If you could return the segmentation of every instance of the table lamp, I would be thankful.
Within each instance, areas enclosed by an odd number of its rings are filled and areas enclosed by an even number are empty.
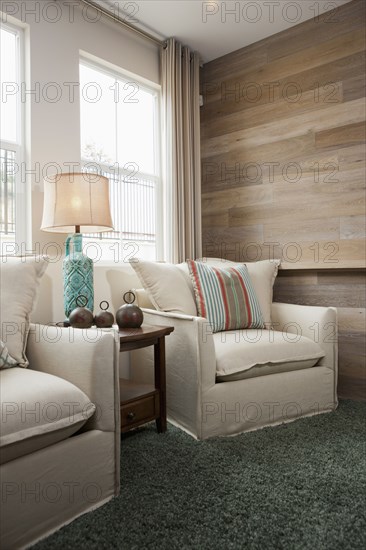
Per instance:
[[[93,260],[82,253],[82,233],[92,233],[113,230],[113,225],[110,212],[109,189],[109,179],[96,173],[62,173],[47,178],[44,182],[44,204],[41,230],[56,233],[71,233],[66,240],[66,246],[65,257],[63,262],[64,298],[64,309],[67,319],[73,309],[80,305],[87,306],[93,313],[94,303],[93,274]],[[78,296],[83,296],[82,303],[77,303]]]

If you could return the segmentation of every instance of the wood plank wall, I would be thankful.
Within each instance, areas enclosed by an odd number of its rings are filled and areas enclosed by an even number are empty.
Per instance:
[[[203,249],[205,255],[244,261],[280,257],[285,270],[280,272],[275,287],[275,300],[303,304],[339,307],[339,396],[366,400],[365,329],[365,243],[365,0],[355,0],[335,10],[204,65],[201,86],[204,104],[201,110]]]

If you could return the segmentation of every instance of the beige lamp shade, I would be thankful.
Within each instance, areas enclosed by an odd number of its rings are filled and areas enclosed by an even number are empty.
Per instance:
[[[113,230],[113,224],[110,211],[109,190],[109,180],[105,177],[95,173],[62,173],[48,178],[44,182],[44,204],[41,230],[62,233],[75,233],[77,225],[79,233],[92,233]]]

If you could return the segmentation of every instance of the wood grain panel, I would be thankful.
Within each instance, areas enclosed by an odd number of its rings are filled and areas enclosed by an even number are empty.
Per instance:
[[[310,164],[304,163],[299,159],[298,162],[281,164],[273,168],[271,174],[271,181],[273,188],[273,203],[279,203],[290,202],[296,200],[306,202],[309,204],[314,203],[314,208],[323,199],[327,200],[326,197],[330,200],[335,197],[343,197],[345,193],[350,194],[358,192],[362,200],[362,193],[365,190],[364,167],[347,170],[339,170],[336,157],[329,157],[319,163],[310,162]],[[263,182],[267,181],[264,174]],[[341,209],[338,214],[341,215]],[[310,213],[308,217],[312,217]]]
[[[257,261],[265,259],[277,258],[281,260],[281,264],[284,268],[293,270],[305,268],[330,269],[343,268],[354,265],[353,257],[362,246],[364,241],[322,241],[321,239],[304,241],[292,237],[285,241],[280,242],[273,240],[258,241],[249,243],[245,242],[241,243],[244,251],[242,255],[245,261]],[[355,267],[365,267],[365,261],[356,264]],[[246,252],[246,248],[250,243],[250,249]],[[254,244],[256,253],[254,255]]]
[[[358,216],[351,215],[353,216],[341,217],[340,220],[340,235],[341,239],[359,239],[357,240],[366,239],[366,219],[364,215]]]
[[[348,399],[364,401],[366,400],[366,386],[364,368],[364,364],[358,364],[359,356],[355,354],[350,354],[345,357],[341,352],[339,355],[339,360],[346,370],[346,372],[341,368],[338,377],[338,394],[341,399]],[[346,367],[350,366],[350,368]]]
[[[361,166],[365,169],[366,157],[366,153],[365,144],[357,146],[353,146],[342,149],[338,149],[337,154],[340,169],[351,169],[357,166]]]
[[[202,214],[220,212],[223,210],[229,210],[234,207],[239,207],[245,204],[245,206],[259,204],[271,203],[273,190],[272,186],[268,185],[266,186],[262,185],[257,187],[243,187],[233,190],[231,189],[217,192],[207,193],[202,196]]]
[[[268,53],[268,58],[269,62],[288,55],[289,47],[289,41],[291,41],[291,51],[296,52],[307,48],[309,44],[316,45],[326,42],[336,33],[340,35],[362,28],[365,15],[365,7],[361,1],[354,5],[346,4],[338,8],[322,15],[317,19],[305,22],[286,31],[286,35],[287,41],[283,40],[280,33],[272,37],[271,44]]]
[[[365,100],[363,98],[345,103],[337,103],[333,105],[325,105],[322,109],[311,111],[305,114],[298,114],[283,120],[270,121],[244,130],[243,129],[227,134],[216,135],[212,133],[205,123],[201,127],[203,156],[205,157],[205,151],[215,148],[217,153],[223,147],[230,149],[233,147],[242,148],[253,147],[278,141],[297,137],[308,132],[315,132],[333,128],[335,124],[341,126],[365,121]]]
[[[298,287],[296,293],[296,297],[294,297],[293,289],[281,288],[280,287],[276,289],[276,301],[291,303],[296,303],[300,305],[317,306],[327,307],[356,308],[365,307],[365,302],[358,296],[356,296],[354,291],[341,285],[339,288],[328,291],[325,295],[324,289],[318,285],[310,286],[308,288]]]
[[[268,63],[268,53],[266,45],[262,41],[250,45],[247,47],[228,54],[218,59],[213,63],[209,63],[205,65],[205,77],[204,84],[208,83],[213,84],[218,79],[222,79],[232,77],[233,73],[238,75],[255,69],[257,70]]]
[[[291,159],[315,153],[315,136],[313,132],[309,131],[303,135],[299,135],[293,138],[263,144],[252,148],[248,147],[244,148],[239,147],[228,146],[227,150],[218,152],[212,151],[203,157],[203,163],[215,163],[219,165],[224,157],[225,162],[230,163],[240,160],[241,163],[248,162],[264,163],[266,162]]]
[[[206,124],[206,131],[213,135],[220,135],[254,127],[265,123],[269,120],[276,121],[291,118],[294,116],[311,111],[318,111],[323,109],[324,104],[328,105],[329,89],[321,88],[316,95],[312,90],[299,94],[298,98],[293,102],[287,98],[255,106],[244,110],[245,116],[238,116],[237,112],[231,113],[227,115],[216,116],[209,119]],[[337,103],[343,103],[342,82],[338,82],[333,85],[332,92],[332,102]]]
[[[293,272],[286,270],[282,270],[280,267],[276,280],[276,284],[275,289],[281,286],[285,286],[289,285],[295,286],[302,285],[316,285],[318,278],[318,272],[314,270],[302,270],[300,269],[296,270],[296,277]],[[279,301],[278,296],[276,296],[276,301]]]
[[[203,231],[204,244],[203,249],[203,256],[208,257],[213,257],[224,258],[231,261],[240,262],[245,261],[245,250],[243,250],[243,243],[255,243],[263,241],[263,230],[261,225],[256,226],[246,226],[231,228],[212,227]]]
[[[335,10],[209,63],[203,67],[201,87],[204,99],[201,115],[203,246],[205,255],[218,256],[237,261],[253,261],[273,257],[281,258],[282,264],[274,289],[275,300],[292,303],[338,307],[339,317],[339,395],[366,400],[365,331],[366,282],[365,278],[366,218],[365,201],[365,0],[354,0]]]
[[[273,198],[275,203],[298,200],[299,201],[314,202],[314,206],[323,199],[331,198],[335,196],[343,195],[347,193],[364,191],[366,186],[365,177],[365,168],[362,166],[350,169],[339,170],[338,164],[338,160],[336,156],[329,156],[319,162],[315,162],[315,159],[310,158],[308,163],[307,160],[295,159],[290,163],[278,163],[278,166],[273,167],[272,174]]]
[[[338,323],[339,331],[344,332],[357,332],[361,334],[364,330],[366,325],[366,309],[348,308],[337,308],[338,319]]]
[[[317,282],[310,284],[298,283],[295,293],[293,286],[288,285],[287,279],[282,277],[280,272],[274,286],[274,299],[277,301],[302,305],[332,307],[341,308],[356,308],[355,316],[358,315],[357,311],[361,309],[364,310],[366,306],[366,298],[364,290],[365,286],[365,276],[363,276],[363,281],[359,280],[358,284],[341,281],[326,284],[319,281],[319,276]],[[291,277],[297,281],[297,276],[294,272]]]
[[[344,101],[349,101],[360,98],[365,97],[366,81],[365,76],[363,73],[362,68],[359,75],[355,77],[343,80],[343,95]]]
[[[340,331],[338,336],[339,358],[339,366],[338,393],[340,397],[357,399],[362,400],[366,400],[366,361],[365,338],[364,332],[345,332]]]
[[[366,282],[365,277],[365,272],[361,270],[359,271],[346,271],[342,273],[342,283],[349,285],[362,285]],[[319,284],[328,285],[334,285],[340,283],[339,274],[335,271],[329,271],[324,272],[318,272],[317,276],[318,278]],[[365,294],[366,292],[366,285],[362,293]]]
[[[364,215],[365,211],[365,203],[364,205],[365,194],[364,190],[350,192],[346,195],[342,193],[335,194],[331,196],[324,195],[316,200],[312,199],[306,202],[301,202],[305,197],[295,192],[292,201],[258,204],[252,206],[234,207],[229,209],[229,226],[234,227],[240,225],[262,222],[265,226],[269,220],[282,221],[292,224],[294,238],[296,238],[296,232],[295,221],[324,217],[331,217],[353,215]],[[356,259],[358,259],[362,251],[360,249]]]
[[[245,82],[252,82],[261,85],[271,82],[276,82],[299,72],[298,67],[303,71],[310,70],[332,62],[340,58],[349,56],[365,50],[365,37],[363,28],[339,36],[335,36],[328,41],[319,45],[308,44],[307,48],[293,54],[289,43],[287,56],[266,64],[261,67],[259,71],[257,67],[251,72],[248,72],[239,78],[236,72],[235,76],[224,80],[217,80],[215,89],[208,98],[209,102],[220,100],[223,96],[223,89],[233,91],[235,96],[237,83],[241,89],[245,84]],[[286,31],[282,34],[285,36]]]
[[[344,126],[338,126],[335,128],[319,132],[315,134],[315,145],[317,149],[333,149],[362,144],[365,142],[365,136],[366,126],[365,122],[361,122]]]
[[[221,211],[217,214],[209,212],[208,214],[202,213],[202,222],[203,230],[208,229],[212,227],[221,227],[225,229],[229,227],[229,218],[228,211]]]
[[[338,8],[337,12],[329,12],[321,16],[316,20],[308,21],[289,29],[284,33],[279,33],[244,48],[231,53],[205,65],[205,73],[206,81],[227,78],[235,74],[239,76],[255,69],[259,70],[264,64],[288,56],[289,52],[296,53],[306,49],[310,44],[314,46],[326,42],[331,38],[363,28],[365,13],[364,3],[360,1],[355,5],[350,6],[346,4]]]
[[[207,91],[212,90],[207,101],[204,95],[204,105],[201,112],[202,122],[209,121],[214,116],[223,116],[256,106],[268,103],[273,103],[282,98],[288,101],[295,101],[305,92],[312,91],[314,101],[325,103],[334,103],[335,93],[341,81],[346,91],[343,96],[347,102],[364,96],[363,92],[365,84],[365,80],[362,74],[366,55],[365,51],[361,51],[349,56],[343,57],[328,64],[319,66],[306,71],[301,71],[288,77],[272,82],[259,83],[255,81],[247,80],[243,82],[235,81],[231,87],[223,81],[214,85],[216,92],[215,101],[212,96],[213,84],[211,90],[207,84]]]
[[[336,217],[334,218],[323,218],[300,221],[297,222],[296,233],[297,238],[303,241],[314,241],[324,240],[338,242],[340,237],[340,219]],[[279,221],[278,223],[267,223],[264,227],[264,238],[266,242],[272,241],[283,243],[291,242],[293,239],[293,229],[291,224]]]

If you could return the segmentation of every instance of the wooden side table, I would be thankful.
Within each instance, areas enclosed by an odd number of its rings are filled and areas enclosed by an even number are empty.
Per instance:
[[[120,398],[121,432],[123,433],[152,420],[156,420],[157,432],[165,432],[167,427],[166,410],[166,385],[165,362],[165,336],[169,335],[174,329],[174,327],[168,327],[144,325],[137,329],[123,329],[119,331],[120,341],[120,351],[130,351],[149,346],[154,345],[154,385],[139,384],[125,379],[119,379],[120,389]]]

